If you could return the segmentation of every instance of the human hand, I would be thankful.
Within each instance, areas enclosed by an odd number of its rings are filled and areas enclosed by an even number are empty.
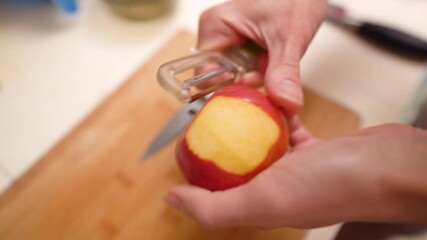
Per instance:
[[[294,146],[292,151],[246,184],[228,190],[213,192],[193,186],[176,186],[168,193],[166,200],[169,204],[185,213],[207,228],[218,228],[247,225],[269,228],[282,226],[304,228],[318,227],[346,221],[417,222],[427,222],[427,131],[400,125],[385,125],[356,131],[347,135],[323,141],[314,138],[294,119],[290,125],[292,131],[291,142]]]
[[[291,115],[299,110],[303,103],[303,96],[300,84],[300,61],[324,17],[326,10],[327,0],[285,0],[281,1],[269,0],[234,0],[212,8],[204,12],[200,18],[198,40],[199,49],[219,49],[231,46],[237,46],[250,39],[269,52],[263,58],[267,69],[261,69],[263,77],[258,74],[248,74],[241,79],[244,83],[253,86],[258,86],[262,83],[261,79],[265,79],[266,92],[273,101]]]

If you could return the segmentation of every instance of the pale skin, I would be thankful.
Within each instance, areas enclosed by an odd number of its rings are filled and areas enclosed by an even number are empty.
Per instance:
[[[209,228],[221,228],[237,226],[255,226],[265,228],[283,227],[312,228],[347,221],[402,222],[427,223],[427,131],[400,124],[390,124],[358,130],[345,135],[326,140],[317,139],[303,127],[294,115],[303,104],[299,72],[299,63],[324,16],[327,2],[323,0],[290,0],[286,1],[262,0],[235,0],[213,8],[205,12],[200,20],[199,45],[200,49],[214,49],[240,44],[249,38],[268,50],[267,67],[259,73],[246,76],[241,80],[244,84],[255,85],[264,84],[268,95],[283,111],[289,117],[292,149],[269,168],[244,185],[223,191],[212,192],[195,186],[183,185],[172,188],[166,197],[166,201],[173,207],[193,218],[203,226]]]

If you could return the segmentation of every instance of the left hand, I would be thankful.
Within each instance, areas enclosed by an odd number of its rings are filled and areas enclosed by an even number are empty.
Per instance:
[[[427,223],[427,131],[397,124],[392,124],[358,130],[349,134],[323,141],[313,138],[295,118],[290,125],[293,150],[245,184],[228,190],[212,192],[195,186],[178,186],[171,189],[166,198],[168,203],[193,218],[207,228],[218,228],[248,225],[269,228],[282,226],[304,228],[319,227],[346,221],[413,222]]]

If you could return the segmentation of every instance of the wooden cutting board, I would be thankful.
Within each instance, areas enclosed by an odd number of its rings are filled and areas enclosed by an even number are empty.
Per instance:
[[[180,32],[118,89],[50,151],[31,169],[11,186],[0,198],[0,239],[16,240],[29,239],[92,239],[179,239],[302,239],[305,231],[287,228],[265,231],[247,227],[210,231],[204,230],[190,219],[168,207],[163,200],[165,194],[170,187],[176,184],[185,182],[175,163],[173,142],[142,164],[139,159],[151,140],[167,120],[181,106],[156,83],[156,70],[161,63],[188,54],[187,49],[195,44],[195,36],[186,32]],[[301,114],[302,121],[318,136],[329,137],[357,128],[358,118],[354,113],[312,92],[306,90],[306,104]]]

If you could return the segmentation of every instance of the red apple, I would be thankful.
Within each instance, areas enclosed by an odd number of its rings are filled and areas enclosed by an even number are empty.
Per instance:
[[[176,157],[180,168],[190,183],[212,190],[223,190],[240,185],[248,181],[281,157],[288,148],[288,131],[286,122],[275,105],[263,94],[255,89],[241,85],[230,85],[219,90],[208,100],[189,125],[179,139],[176,148]]]

